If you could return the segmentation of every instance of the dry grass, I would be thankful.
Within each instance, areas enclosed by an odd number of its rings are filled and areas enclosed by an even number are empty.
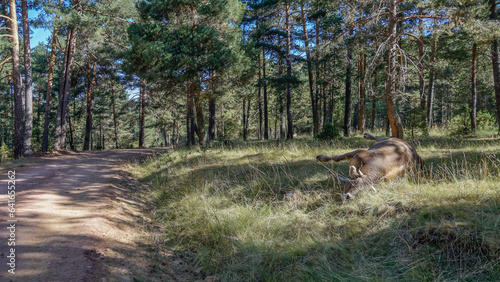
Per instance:
[[[336,173],[347,175],[347,163],[330,163],[326,166],[314,161],[317,154],[340,154],[355,148],[366,148],[373,142],[357,137],[322,143],[309,139],[296,140],[292,142],[259,142],[237,143],[230,147],[216,145],[201,149],[179,149],[133,165],[130,169],[138,179],[148,184],[147,195],[154,205],[155,224],[160,226],[162,237],[157,242],[163,248],[194,254],[195,258],[193,264],[204,269],[199,278],[211,274],[222,280],[325,280],[329,281],[348,280],[500,280],[500,140],[488,138],[465,139],[436,136],[419,141],[415,140],[417,150],[426,161],[426,175],[417,178],[412,176],[379,185],[378,192],[366,191],[354,200],[344,201],[340,196],[340,186],[335,177]]]

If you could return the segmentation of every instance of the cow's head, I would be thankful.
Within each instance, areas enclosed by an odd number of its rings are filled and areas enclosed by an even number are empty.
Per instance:
[[[339,175],[338,178],[340,181],[344,183],[343,191],[343,195],[346,199],[350,199],[354,198],[356,194],[367,188],[372,187],[373,182],[365,175],[364,175],[360,169],[355,169],[357,168],[351,165],[349,175],[349,180]]]

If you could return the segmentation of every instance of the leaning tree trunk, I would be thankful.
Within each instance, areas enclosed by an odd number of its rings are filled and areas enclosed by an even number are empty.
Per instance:
[[[392,137],[403,139],[403,129],[401,120],[396,107],[395,102],[397,87],[397,48],[396,44],[397,32],[397,5],[396,0],[390,0],[389,19],[389,31],[388,48],[389,46],[388,54],[387,69],[386,86],[386,90],[385,94],[386,98],[386,110],[392,133]]]
[[[25,77],[24,89],[25,87],[25,107],[24,130],[24,143],[23,147],[24,151],[22,155],[27,156],[31,155],[32,151],[32,144],[33,122],[33,94],[32,85],[33,87],[32,78],[31,53],[30,46],[30,34],[28,14],[27,0],[21,0],[22,16],[23,33],[24,55]]]
[[[63,70],[61,74],[61,78],[59,92],[59,101],[57,114],[55,128],[54,150],[60,150],[65,148],[66,139],[67,117],[69,101],[71,77],[74,61],[74,57],[76,46],[77,29],[72,29],[68,30],[68,33],[64,58],[63,65]]]
[[[89,71],[89,75],[87,83],[87,94],[86,92],[87,110],[86,121],[85,134],[83,148],[84,151],[89,150],[89,146],[92,129],[94,98],[93,90],[96,80],[96,75],[97,65],[95,62],[92,67],[89,61],[88,63]]]
[[[61,74],[59,93],[59,101],[57,114],[55,128],[54,149],[59,150],[65,148],[66,143],[67,118],[69,103],[70,87],[74,61],[74,57],[76,46],[77,32],[77,28],[73,27],[68,30],[65,53],[63,63],[63,70]],[[83,11],[79,0],[75,0],[74,3],[79,14]]]
[[[476,67],[477,55],[477,44],[475,43],[473,44],[472,55],[471,77],[471,132],[475,135],[477,132],[477,101],[478,97],[477,90]]]
[[[10,18],[10,22],[12,50],[13,79],[14,93],[14,113],[15,119],[14,142],[14,157],[19,158],[23,156],[24,138],[24,126],[25,110],[23,106],[23,101],[22,84],[20,66],[19,41],[16,7],[16,0],[9,0]]]
[[[307,27],[307,23],[305,13],[304,5],[302,3],[301,8],[301,14],[303,33],[306,56],[307,67],[308,75],[309,89],[310,93],[311,105],[313,121],[313,136],[316,136],[319,132],[319,125],[318,110],[316,106],[317,102],[315,101],[314,84],[313,72],[310,52],[309,45],[309,41]]]
[[[52,92],[53,84],[53,77],[55,65],[56,48],[58,30],[57,26],[54,26],[52,39],[51,46],[51,52],[49,61],[48,76],[47,89],[46,98],[45,113],[44,130],[42,140],[42,151],[45,152],[48,150],[49,136],[50,117]],[[59,6],[63,5],[62,4],[62,0],[59,1]]]
[[[491,57],[493,70],[494,84],[496,102],[497,116],[497,121],[499,128],[498,133],[500,136],[500,69],[499,46],[499,39],[492,40],[491,49]],[[496,0],[489,0],[491,14],[490,12],[490,20],[497,20],[496,7],[497,7]]]

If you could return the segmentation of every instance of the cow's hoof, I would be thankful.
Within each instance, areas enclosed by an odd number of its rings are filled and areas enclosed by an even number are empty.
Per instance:
[[[330,158],[324,155],[318,155],[317,157],[317,161],[324,162],[330,161],[329,160]]]

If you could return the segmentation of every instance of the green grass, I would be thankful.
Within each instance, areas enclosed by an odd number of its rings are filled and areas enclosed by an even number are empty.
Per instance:
[[[131,166],[130,171],[147,186],[145,193],[153,205],[154,224],[160,227],[161,238],[155,242],[162,248],[194,255],[193,267],[203,267],[205,275],[215,275],[218,279],[232,281],[265,280],[383,281],[388,280],[420,281],[425,280],[500,280],[500,140],[491,138],[452,138],[444,136],[434,136],[416,141],[418,153],[426,160],[426,173],[418,178],[410,176],[377,185],[378,192],[366,191],[353,200],[344,201],[340,195],[341,189],[335,175],[339,173],[346,176],[348,172],[347,162],[320,164],[314,160],[317,154],[336,155],[353,149],[366,148],[374,142],[357,137],[329,142],[320,142],[306,138],[288,142],[267,141],[237,142],[231,147],[216,145],[201,149],[178,149]]]

